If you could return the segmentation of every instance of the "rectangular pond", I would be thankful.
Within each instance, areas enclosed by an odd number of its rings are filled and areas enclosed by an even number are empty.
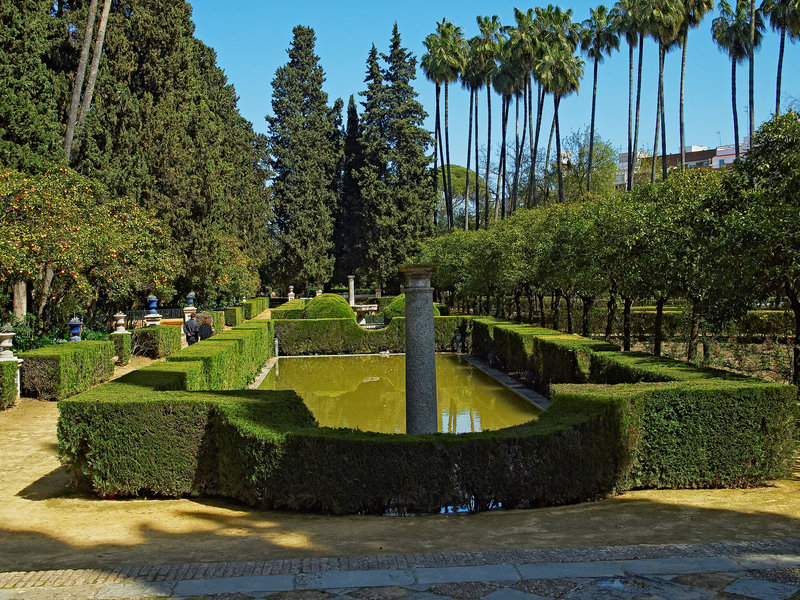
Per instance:
[[[303,399],[321,426],[350,428],[385,433],[405,433],[405,355],[375,356],[281,357],[262,383],[259,389],[295,390]],[[436,354],[437,396],[440,432],[453,433],[477,432],[489,429],[495,430],[523,423],[537,418],[541,410],[470,364],[462,356],[451,354]]]

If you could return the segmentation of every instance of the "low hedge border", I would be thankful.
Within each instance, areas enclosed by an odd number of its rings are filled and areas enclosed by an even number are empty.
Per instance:
[[[242,306],[235,306],[231,307],[224,307],[225,321],[225,325],[233,327],[241,324],[244,320],[244,312]]]
[[[134,329],[132,333],[133,352],[138,355],[142,355],[152,358],[163,358],[172,354],[180,349],[182,344],[181,325],[157,325]]]
[[[146,379],[170,376],[174,383],[196,371],[148,373],[136,384],[118,380],[60,402],[59,452],[74,475],[101,495],[154,493],[171,497],[195,492],[229,496],[257,506],[341,513],[381,513],[392,507],[434,512],[446,506],[471,504],[477,510],[499,505],[506,507],[551,505],[597,498],[617,490],[641,486],[706,487],[725,485],[750,485],[789,473],[792,458],[794,421],[797,413],[795,388],[706,370],[695,376],[665,362],[613,352],[586,339],[547,331],[531,331],[493,319],[474,319],[475,345],[484,352],[500,353],[505,347],[531,349],[528,359],[513,359],[541,369],[540,378],[551,382],[552,406],[536,421],[497,431],[456,435],[401,436],[319,427],[294,392],[246,391],[211,392],[155,391]],[[323,333],[327,337],[352,335],[343,320],[274,321],[275,331],[296,336]],[[667,381],[632,384],[645,370]],[[552,363],[556,356],[572,357],[566,369]],[[460,317],[441,317],[450,329]],[[268,322],[248,323],[249,328],[269,327]],[[187,358],[185,364],[205,368],[201,362]],[[222,348],[239,343],[229,340],[215,343]],[[555,381],[572,377],[586,383]],[[392,323],[399,331],[401,318]]]
[[[270,310],[271,319],[301,319],[304,315],[304,311],[307,300],[303,299],[293,299],[283,304],[278,308]]]
[[[109,341],[82,341],[64,343],[20,353],[19,357],[24,360],[21,369],[21,386],[23,395],[37,397],[49,400],[58,400],[81,392],[94,385],[111,377],[114,369],[113,361],[114,345]]]
[[[211,313],[213,320],[213,333],[216,334],[223,332],[225,327],[225,310],[212,310]]]
[[[243,302],[242,301],[243,315],[245,320],[256,318],[268,308],[269,308],[269,298],[265,297],[257,297]]]
[[[17,396],[16,373],[17,375],[18,364],[16,360],[4,361],[0,362],[0,409],[8,408],[16,403]]]
[[[122,366],[127,365],[130,360],[132,352],[132,333],[112,333],[108,336],[114,345],[114,349],[117,360],[116,364]]]

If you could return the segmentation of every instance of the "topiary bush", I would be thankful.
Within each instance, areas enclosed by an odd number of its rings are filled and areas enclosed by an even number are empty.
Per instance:
[[[113,342],[82,341],[65,343],[20,353],[19,357],[24,360],[21,371],[21,385],[24,395],[53,400],[61,399],[78,393],[110,377],[115,369],[112,360],[114,353]]]
[[[351,308],[347,300],[338,294],[326,293],[312,299],[306,304],[303,314],[303,318],[308,319],[318,319],[349,318],[356,319],[355,311]]]
[[[117,358],[117,364],[123,366],[128,364],[130,360],[132,352],[132,333],[113,333],[108,336],[114,345],[115,351]]]
[[[393,299],[382,312],[384,319],[384,323],[388,325],[394,317],[405,317],[405,295],[401,294]],[[435,302],[433,305],[433,316],[441,316],[441,313]]]
[[[175,352],[181,348],[182,342],[181,325],[156,325],[133,330],[132,335],[133,354],[145,356],[152,358],[162,358]]]
[[[225,307],[224,311],[225,315],[225,325],[233,327],[239,325],[245,320],[244,315],[243,306],[235,306],[233,307]]]
[[[0,409],[5,409],[15,404],[17,397],[16,377],[18,364],[16,360],[4,361],[0,362]]]

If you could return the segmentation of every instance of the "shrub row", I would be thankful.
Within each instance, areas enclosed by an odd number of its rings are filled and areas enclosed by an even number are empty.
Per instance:
[[[276,309],[272,309],[270,314],[272,319],[302,319],[307,300],[303,299],[295,299],[285,303]]]
[[[375,353],[384,351],[403,352],[405,348],[405,318],[397,317],[385,328],[374,330],[363,329],[352,319],[307,319],[275,320],[275,336],[278,340],[280,355],[346,354]],[[434,332],[437,351],[450,351],[463,350],[462,345],[470,327],[471,317],[434,317]]]
[[[373,305],[373,304],[378,306],[378,312],[382,312],[397,296],[383,296],[379,297],[373,296],[367,299],[363,304]]]
[[[180,349],[182,344],[181,325],[158,325],[134,329],[132,335],[133,352],[138,355],[142,355],[152,358],[162,358],[170,355]]]
[[[232,327],[236,326],[240,324],[244,321],[244,311],[242,306],[234,306],[230,307],[224,307],[225,321],[225,325]]]
[[[117,358],[117,364],[123,366],[128,364],[130,360],[132,352],[132,333],[113,333],[108,336],[114,346],[114,351]]]
[[[213,319],[213,323],[212,327],[215,334],[220,333],[224,331],[225,323],[225,310],[212,310],[211,313]]]
[[[245,320],[256,318],[262,313],[269,308],[269,298],[265,297],[257,297],[243,302],[242,301],[243,315]]]
[[[0,409],[4,409],[10,407],[16,402],[17,396],[16,376],[18,367],[17,360],[5,361],[0,362]]]
[[[58,400],[78,393],[102,381],[106,380],[113,375],[113,358],[115,354],[113,342],[107,341],[82,341],[80,342],[69,342],[20,353],[19,357],[24,360],[21,370],[21,386],[23,395],[37,397],[50,400]]]

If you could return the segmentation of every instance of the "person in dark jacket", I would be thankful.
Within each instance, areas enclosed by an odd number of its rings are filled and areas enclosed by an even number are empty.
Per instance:
[[[184,324],[184,331],[188,345],[191,345],[197,342],[200,328],[195,318],[195,314],[191,314],[188,320]]]
[[[213,335],[213,329],[210,323],[210,316],[203,316],[201,322],[199,326],[199,338],[201,341],[207,339]]]

